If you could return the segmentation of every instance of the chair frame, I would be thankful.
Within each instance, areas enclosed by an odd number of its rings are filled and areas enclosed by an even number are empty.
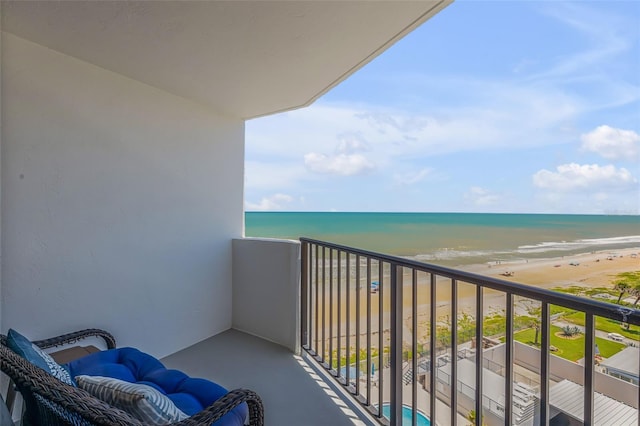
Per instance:
[[[25,407],[23,423],[27,425],[68,425],[72,424],[51,409],[51,404],[42,404],[43,399],[79,416],[85,425],[106,426],[143,426],[141,422],[127,413],[100,400],[82,389],[64,383],[12,351],[7,345],[7,337],[0,334],[0,368],[11,380],[24,399]],[[242,403],[247,403],[249,410],[249,426],[264,426],[264,408],[260,397],[253,391],[246,389],[234,389],[198,413],[182,421],[170,424],[174,426],[209,426]],[[86,329],[48,339],[33,341],[37,346],[43,349],[74,343],[85,338],[92,337],[102,338],[109,350],[116,347],[115,338],[108,332],[98,329]],[[43,398],[36,398],[38,394]]]

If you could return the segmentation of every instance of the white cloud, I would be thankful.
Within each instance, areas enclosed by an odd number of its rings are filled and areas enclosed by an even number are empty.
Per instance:
[[[640,154],[640,135],[634,131],[628,130],[617,129],[603,124],[592,131],[581,136],[582,144],[582,149],[596,153],[609,160],[628,159],[636,159]]]
[[[269,197],[265,197],[258,203],[252,203],[246,200],[245,206],[247,210],[257,210],[262,211],[275,210],[279,210],[283,209],[285,205],[291,203],[294,198],[286,194],[277,193]]]
[[[399,174],[394,175],[394,181],[399,185],[404,186],[408,186],[416,184],[422,181],[432,173],[432,169],[424,168],[416,172],[410,172]]]
[[[491,192],[481,187],[474,186],[470,188],[468,192],[464,194],[465,199],[472,201],[475,205],[480,206],[487,206],[492,205],[500,201],[501,197],[500,195]]]
[[[533,175],[533,183],[536,187],[554,192],[568,192],[591,191],[598,192],[607,190],[610,191],[624,191],[637,187],[638,182],[626,168],[617,168],[612,165],[601,166],[596,164],[588,165],[581,165],[573,163],[558,166],[555,172],[544,169],[539,171]]]
[[[339,142],[336,148],[336,153],[347,154],[353,154],[353,153],[370,151],[370,146],[360,135],[352,134],[342,135],[339,138]]]
[[[351,176],[365,173],[375,168],[374,164],[370,162],[367,158],[360,154],[339,154],[329,156],[312,152],[304,155],[304,161],[305,165],[309,171],[322,174],[331,174],[345,176]]]
[[[320,101],[310,107],[286,113],[253,120],[247,124],[247,151],[255,157],[264,156],[290,161],[310,153],[331,154],[320,147],[333,146],[333,154],[366,154],[367,159],[381,169],[400,157],[421,158],[453,153],[514,148],[514,140],[521,148],[553,145],[573,140],[578,136],[572,131],[557,131],[572,121],[585,108],[581,101],[553,88],[543,88],[502,81],[494,81],[466,76],[461,78],[437,77],[416,81],[416,89],[428,93],[450,87],[453,98],[474,94],[461,106],[446,98],[437,105],[429,105],[429,98],[418,108],[402,109],[372,104],[331,104]]]

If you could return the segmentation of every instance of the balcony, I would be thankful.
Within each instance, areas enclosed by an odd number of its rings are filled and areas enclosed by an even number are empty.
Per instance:
[[[553,424],[638,425],[638,343],[624,338],[629,347],[614,357],[635,351],[635,364],[625,370],[611,357],[601,362],[596,349],[603,333],[596,332],[596,318],[607,318],[631,325],[640,326],[640,311],[622,310],[617,306],[385,255],[303,238],[301,245],[294,241],[234,239],[234,301],[243,295],[244,310],[234,305],[234,328],[163,358],[166,367],[180,369],[193,376],[210,378],[229,388],[245,387],[255,390],[264,399],[266,424],[353,425],[403,424],[426,425],[522,425]],[[553,354],[550,344],[552,325],[558,322],[558,306],[585,313],[583,357],[574,363]],[[537,328],[540,347],[522,344],[517,337],[519,328]],[[272,267],[247,268],[259,258]],[[529,307],[527,321],[523,321],[525,307]],[[261,303],[268,308],[262,312],[256,307]]]
[[[571,382],[583,387],[579,413],[566,414],[597,424],[601,396],[611,396],[599,386],[628,373],[613,365],[593,366],[594,316],[624,320],[616,306],[584,301],[468,274],[333,245],[304,240],[300,265],[298,244],[254,243],[243,238],[244,120],[307,105],[450,4],[450,0],[414,2],[2,2],[2,148],[2,279],[0,293],[2,329],[15,327],[38,339],[86,326],[104,327],[115,333],[121,345],[137,346],[192,374],[214,378],[229,387],[249,386],[265,397],[268,424],[339,424],[371,421],[362,411],[386,423],[377,405],[389,402],[390,424],[397,424],[405,404],[412,416],[419,410],[441,425],[462,424],[475,406],[477,425],[504,416],[502,424],[530,413],[513,409],[534,392],[534,416],[551,421],[561,376],[573,371]],[[554,304],[586,313],[587,367],[562,365],[548,350]],[[527,348],[513,340],[522,297],[540,303],[540,339],[544,349],[525,366]],[[502,297],[504,343],[483,334],[493,308],[486,298]],[[616,379],[616,400],[637,408],[637,386],[627,393],[625,381]],[[638,311],[626,313],[626,323],[638,325]],[[485,327],[468,328],[482,315]],[[316,360],[326,367],[311,374]],[[325,373],[338,379],[325,383]]]

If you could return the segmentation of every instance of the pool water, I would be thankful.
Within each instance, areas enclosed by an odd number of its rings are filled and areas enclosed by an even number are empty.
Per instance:
[[[350,380],[355,380],[357,373],[356,367],[350,366],[349,368],[348,366],[349,372]],[[347,371],[347,367],[342,367],[340,370],[340,376],[346,378]],[[360,371],[360,375],[361,377],[365,375],[363,371],[361,369]]]
[[[402,422],[403,426],[412,426],[412,410],[410,406],[403,405],[402,410]],[[423,414],[418,411],[417,414],[417,426],[431,426],[430,420]],[[390,404],[383,404],[382,410],[385,417],[389,418],[390,414]]]

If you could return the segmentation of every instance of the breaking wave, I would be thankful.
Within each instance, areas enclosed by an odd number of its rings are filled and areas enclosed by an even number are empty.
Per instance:
[[[469,250],[443,249],[439,249],[432,253],[420,254],[412,257],[415,259],[421,261],[452,260],[462,258],[495,257],[499,255],[506,255],[514,252],[504,251],[480,250]]]
[[[640,235],[635,236],[628,236],[607,238],[591,239],[581,239],[573,241],[547,242],[543,242],[532,245],[523,245],[518,247],[517,252],[522,254],[535,253],[540,253],[552,251],[572,251],[584,249],[593,250],[598,249],[598,247],[610,247],[620,245],[625,245],[640,244]]]
[[[418,254],[409,258],[428,263],[432,262],[450,264],[457,264],[478,263],[501,260],[510,261],[545,257],[545,253],[560,252],[565,253],[569,252],[576,253],[589,251],[610,250],[640,246],[640,235],[632,236],[592,239],[581,239],[573,241],[543,242],[536,244],[519,246],[511,250],[469,250],[449,248],[440,248],[428,253]]]

